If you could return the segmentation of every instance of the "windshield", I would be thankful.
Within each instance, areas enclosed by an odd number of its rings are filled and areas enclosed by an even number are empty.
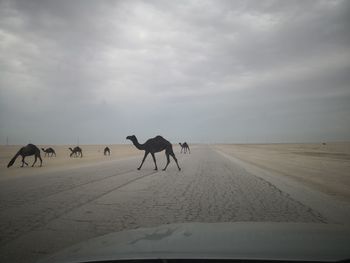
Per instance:
[[[349,37],[350,1],[84,1],[65,1],[5,0],[0,2],[0,230],[0,262],[34,262],[72,245],[103,235],[120,231],[175,223],[266,222],[275,224],[292,223],[349,225],[350,219],[350,97],[349,80],[350,60]]]

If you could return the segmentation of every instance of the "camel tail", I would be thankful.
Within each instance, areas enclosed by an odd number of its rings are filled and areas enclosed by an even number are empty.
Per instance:
[[[14,163],[17,158],[20,154],[20,150],[21,151],[20,149],[16,154],[10,161],[7,166],[7,168],[11,167]]]

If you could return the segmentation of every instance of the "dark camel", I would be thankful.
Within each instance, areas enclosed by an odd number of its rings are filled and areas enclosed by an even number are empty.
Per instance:
[[[187,142],[182,143],[184,144],[180,143],[178,144],[181,146],[181,150],[180,152],[181,154],[183,150],[185,155],[187,153],[187,150],[190,154],[190,149],[187,143]]]
[[[136,169],[140,170],[148,154],[151,153],[155,166],[155,170],[159,170],[158,169],[156,162],[155,155],[156,152],[160,152],[164,150],[167,158],[167,163],[163,170],[164,171],[165,171],[170,162],[170,160],[169,156],[171,155],[172,157],[175,161],[180,172],[181,168],[179,166],[176,158],[172,148],[172,144],[161,136],[157,136],[148,140],[143,144],[140,144],[137,139],[135,135],[131,135],[133,136],[128,136],[125,138],[131,140],[137,149],[146,151],[145,152],[141,165]]]
[[[71,151],[70,157],[78,157],[79,154],[81,159],[83,157],[82,150],[79,146],[76,146],[74,149],[70,148],[69,148]]]
[[[108,152],[108,155],[110,155],[110,151],[109,147],[105,147],[104,152],[105,157],[106,156]]]
[[[41,148],[44,153],[45,151],[44,157],[49,156],[47,157],[52,157],[54,154],[56,158],[56,155],[55,150],[52,148],[50,147],[46,149],[42,148]]]
[[[28,144],[20,149],[16,154],[10,161],[7,166],[8,168],[12,166],[19,155],[20,156],[22,157],[22,163],[21,167],[22,167],[25,165],[23,164],[28,165],[28,163],[24,161],[25,157],[33,155],[35,156],[35,159],[32,165],[32,167],[33,167],[37,160],[38,157],[40,161],[40,166],[42,166],[42,159],[40,153],[40,149],[36,146],[32,144]]]

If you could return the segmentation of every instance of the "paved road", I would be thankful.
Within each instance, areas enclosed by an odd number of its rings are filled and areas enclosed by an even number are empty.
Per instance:
[[[140,161],[140,157],[54,172],[33,176],[15,178],[0,181],[0,262],[33,262],[48,254],[80,241],[114,231],[161,224],[196,221],[202,222],[252,221],[293,222],[326,222],[327,220],[316,211],[289,196],[267,181],[249,173],[240,166],[219,154],[208,146],[198,146],[189,154],[183,155],[177,154],[182,171],[178,171],[173,161],[166,172],[153,170],[152,158],[148,159],[141,171],[135,170]],[[165,160],[164,152],[157,155],[159,167],[163,167]]]

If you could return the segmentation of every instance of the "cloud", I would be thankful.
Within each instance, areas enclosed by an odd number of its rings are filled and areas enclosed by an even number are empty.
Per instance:
[[[213,141],[262,141],[268,137],[270,141],[349,140],[350,124],[345,125],[350,106],[337,107],[350,98],[349,81],[350,56],[348,31],[350,18],[349,1],[287,1],[61,1],[1,1],[0,6],[0,102],[1,140],[9,136],[17,143],[25,143],[29,140],[47,143],[67,143],[80,134],[86,134],[82,143],[123,142],[125,135],[132,131],[146,138],[161,133],[172,140]],[[318,119],[321,126],[311,121]],[[99,128],[108,126],[110,130]],[[248,128],[250,136],[246,138]]]

